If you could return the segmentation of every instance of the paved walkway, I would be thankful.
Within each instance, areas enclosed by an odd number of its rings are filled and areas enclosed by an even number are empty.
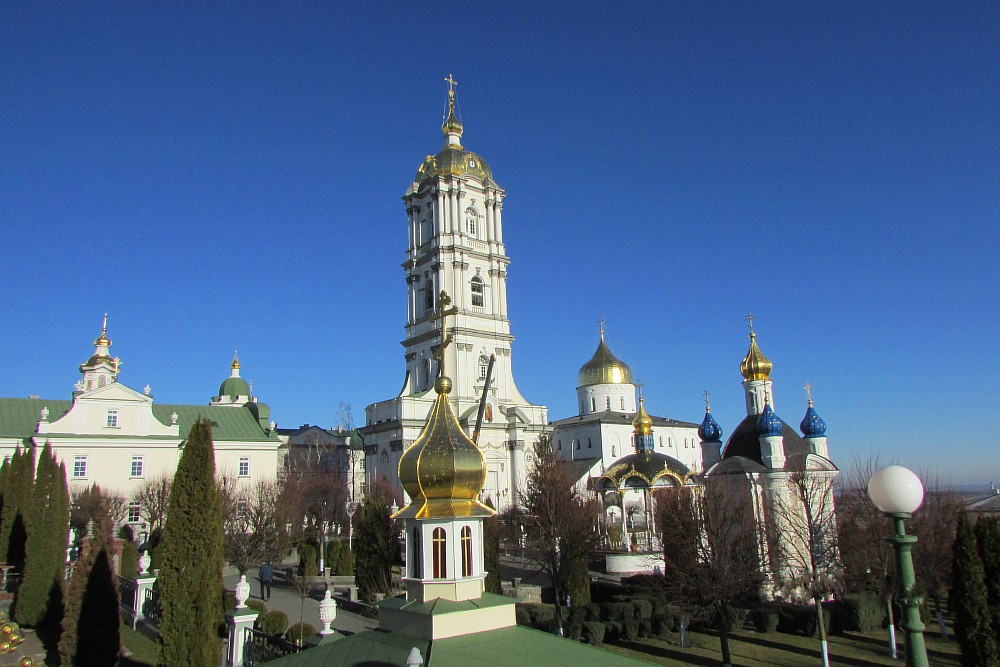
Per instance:
[[[315,627],[318,631],[322,626],[319,617],[319,602],[323,597],[325,588],[321,582],[312,586],[304,599],[276,568],[270,600],[264,602],[269,610],[279,610],[286,614],[290,625],[302,621]],[[331,624],[333,628],[345,634],[351,634],[377,627],[377,620],[364,617],[338,608],[336,620]],[[261,588],[257,571],[254,567],[247,575],[247,579],[251,586],[251,599],[261,599]],[[224,586],[231,591],[239,581],[239,575],[224,576]]]

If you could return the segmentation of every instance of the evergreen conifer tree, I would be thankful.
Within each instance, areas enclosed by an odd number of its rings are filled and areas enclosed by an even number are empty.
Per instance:
[[[14,566],[19,571],[23,571],[27,534],[28,508],[30,507],[34,484],[35,470],[34,461],[35,457],[34,448],[23,450],[18,448],[11,460],[4,486],[4,500],[2,514],[0,518],[0,560]]]
[[[986,517],[978,519],[974,530],[983,567],[985,583],[987,588],[988,599],[995,635],[1000,636],[1000,518],[992,517]]]
[[[500,529],[498,516],[494,515],[485,519],[483,524],[484,556],[484,569],[488,572],[484,583],[486,592],[502,594],[500,571]],[[492,504],[488,498],[485,504],[494,510]]]
[[[14,616],[19,623],[29,626],[58,623],[62,617],[62,585],[69,527],[69,497],[64,466],[57,463],[50,446],[47,442],[38,461],[31,506],[28,513],[28,533],[25,551],[24,577],[14,603]]]
[[[220,643],[218,637],[218,627],[223,618],[222,599],[218,592],[222,589],[223,546],[221,505],[215,478],[215,465],[210,422],[200,417],[190,429],[172,485],[163,541],[159,549],[161,571],[157,584],[160,594],[161,619],[159,664],[166,667],[216,667],[220,662]]]
[[[84,543],[82,555],[76,564],[68,589],[62,634],[58,646],[62,667],[100,667],[116,665],[120,648],[119,617],[119,599],[115,576],[112,571],[114,550],[112,534],[112,521],[97,486],[92,492],[97,495],[96,509],[93,519],[93,532]]]
[[[963,512],[959,518],[953,553],[953,579],[952,596],[955,632],[961,648],[963,663],[969,667],[996,667],[1000,665],[996,638],[992,630],[983,565],[977,545],[976,536],[967,514]]]
[[[365,496],[358,527],[354,540],[356,556],[355,565],[355,576],[361,597],[367,601],[373,601],[379,594],[384,595],[389,591],[391,583],[391,568],[394,542],[391,530],[391,522],[385,499],[381,495]]]

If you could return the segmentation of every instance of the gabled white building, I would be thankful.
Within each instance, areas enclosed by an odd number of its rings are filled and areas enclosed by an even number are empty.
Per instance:
[[[452,342],[444,352],[453,383],[451,401],[461,425],[470,436],[475,427],[491,357],[495,358],[478,444],[487,462],[487,475],[483,496],[502,510],[512,505],[522,484],[532,445],[546,429],[547,407],[528,402],[519,392],[513,378],[511,348],[514,340],[508,319],[506,281],[509,261],[503,241],[502,201],[505,195],[484,159],[462,146],[463,125],[458,120],[454,89],[450,81],[447,113],[442,128],[446,143],[440,152],[425,159],[403,197],[407,216],[407,251],[403,266],[407,288],[407,317],[403,344],[405,371],[402,387],[397,397],[366,406],[366,426],[361,430],[365,441],[368,484],[384,481],[400,491],[397,467],[403,451],[415,441],[434,402],[433,384],[439,373],[440,320],[435,314],[441,310],[455,308],[447,330]],[[438,303],[442,292],[448,293],[451,303]]]
[[[209,406],[156,404],[148,386],[141,393],[119,382],[119,359],[110,357],[106,318],[92,356],[80,367],[81,376],[70,399],[0,398],[0,457],[9,458],[17,448],[50,445],[58,460],[65,464],[71,494],[95,484],[129,498],[147,481],[162,475],[173,476],[189,429],[200,416],[209,420],[212,427],[217,472],[235,478],[239,484],[249,484],[258,479],[276,479],[279,461],[279,443],[267,404],[259,403],[239,375],[239,360],[232,361],[231,374]],[[140,523],[140,507],[131,505],[128,518],[130,523]],[[246,394],[226,393],[241,382]]]

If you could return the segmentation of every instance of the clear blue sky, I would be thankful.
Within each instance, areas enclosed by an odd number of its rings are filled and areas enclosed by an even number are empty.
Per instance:
[[[796,427],[804,413],[806,381],[829,428],[831,455],[843,468],[874,451],[957,482],[1000,480],[997,227],[1000,208],[1000,4],[994,3],[534,3],[13,3],[0,4],[0,219],[3,271],[0,395],[68,398],[106,310],[125,385],[151,385],[157,401],[206,403],[226,376],[234,347],[239,349],[244,373],[281,425],[332,424],[339,401],[351,402],[359,423],[366,404],[396,395],[403,378],[405,210],[400,198],[424,156],[439,151],[448,72],[457,78],[465,146],[483,156],[508,194],[504,213],[515,377],[528,400],[549,405],[552,420],[576,413],[576,373],[597,347],[597,316],[606,317],[609,345],[641,378],[652,413],[699,422],[704,389],[712,391],[713,411],[728,434],[745,414],[738,365],[747,348],[745,314],[754,311],[762,351],[773,360],[777,412]]]

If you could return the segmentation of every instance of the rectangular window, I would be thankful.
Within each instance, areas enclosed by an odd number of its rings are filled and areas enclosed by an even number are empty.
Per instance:
[[[238,475],[241,477],[250,477],[250,462],[249,457],[241,457],[239,460],[239,468]]]
[[[107,410],[107,419],[106,426],[109,428],[119,428],[118,415],[118,410]]]
[[[611,409],[611,400],[610,396],[608,397],[606,397],[606,409],[609,410]]]
[[[128,506],[128,510],[127,521],[130,523],[139,523],[141,520],[141,507],[140,503],[136,502],[131,502]]]
[[[474,236],[476,235],[476,221],[473,219],[469,219],[467,223],[468,233],[469,235]]]
[[[134,478],[143,476],[143,465],[144,457],[140,455],[133,455],[131,459],[131,464],[130,475]]]
[[[85,478],[87,475],[87,456],[77,456],[74,458],[73,473],[73,478]]]

